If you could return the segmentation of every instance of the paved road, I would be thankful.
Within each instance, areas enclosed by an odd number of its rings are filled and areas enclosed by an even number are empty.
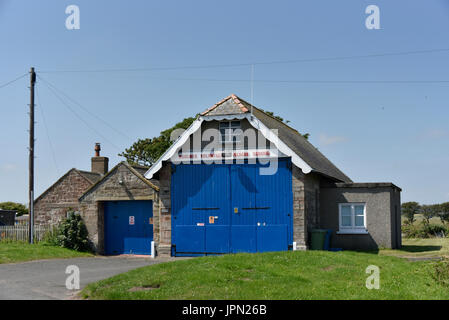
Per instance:
[[[64,273],[68,265],[78,265],[80,272],[80,288],[82,289],[86,284],[100,280],[129,270],[148,265],[174,260],[174,258],[158,258],[154,259],[145,257],[115,256],[117,257],[99,257],[44,260],[10,264],[0,264],[0,299],[25,299],[29,300],[34,299],[44,300],[53,299],[69,299],[74,298],[79,291],[68,290],[65,285],[66,279],[68,275]]]

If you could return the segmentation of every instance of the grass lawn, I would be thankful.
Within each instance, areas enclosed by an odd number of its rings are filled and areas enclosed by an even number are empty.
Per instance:
[[[243,254],[203,257],[166,263],[140,268],[87,286],[81,293],[82,297],[90,299],[449,299],[449,288],[436,282],[432,277],[435,262],[431,261],[411,262],[407,260],[382,254],[356,252],[291,251],[283,252],[256,254]],[[368,275],[364,272],[369,265],[377,265],[380,269],[380,290],[369,290],[364,286]]]
[[[93,256],[89,253],[79,252],[59,247],[52,246],[41,244],[30,244],[22,242],[0,242],[0,264],[7,263],[21,262],[26,261],[43,259],[58,258],[65,258],[78,257]]]
[[[402,240],[403,246],[401,250],[381,250],[379,254],[384,255],[389,255],[407,258],[416,258],[414,257],[428,258],[445,256],[449,257],[449,238],[440,238],[418,239],[404,239]]]

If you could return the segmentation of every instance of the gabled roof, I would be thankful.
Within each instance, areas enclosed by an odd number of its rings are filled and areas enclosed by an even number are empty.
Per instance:
[[[235,94],[232,94],[227,97],[201,113],[202,116],[209,115],[207,116],[218,115],[241,114],[249,111],[248,109],[240,100]]]
[[[75,168],[72,168],[52,185],[46,190],[37,198],[34,201],[35,204],[38,201],[54,188],[56,186],[64,180],[70,173],[74,173],[79,175],[85,179],[91,185],[95,183],[101,179],[101,174],[92,172],[82,171]]]
[[[150,187],[157,191],[159,191],[159,187],[154,184],[149,180],[144,177],[143,174],[144,173],[148,170],[148,167],[141,166],[137,165],[131,165],[124,161],[119,163],[99,180],[85,191],[80,197],[79,200],[82,200],[85,196],[91,192],[96,189],[97,185],[98,186],[116,171],[120,166],[124,166],[128,168],[132,173]]]
[[[340,182],[351,182],[353,181],[340,170],[316,148],[296,130],[283,122],[277,119],[233,94],[232,94],[201,113],[199,118],[185,131],[184,135],[190,135],[199,128],[203,119],[213,119],[215,116],[217,119],[232,118],[228,116],[234,115],[238,118],[247,117],[252,125],[261,130],[261,126],[266,128],[265,132],[270,130],[277,130],[280,142],[276,147],[282,146],[289,152],[285,154],[293,154],[296,158],[297,165],[303,164],[300,168],[306,173],[313,171]],[[167,160],[177,145],[185,142],[186,138],[181,136],[150,169],[145,175],[148,179],[161,168],[161,162]],[[253,111],[252,118],[250,112],[251,108]]]

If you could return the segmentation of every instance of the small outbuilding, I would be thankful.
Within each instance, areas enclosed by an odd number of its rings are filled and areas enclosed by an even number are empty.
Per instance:
[[[125,162],[121,162],[87,190],[79,199],[80,211],[88,229],[90,238],[98,253],[110,255],[121,254],[155,254],[152,245],[153,241],[158,241],[158,237],[154,239],[153,234],[159,235],[158,228],[158,221],[154,221],[153,212],[159,213],[159,199],[158,195],[159,187],[142,175],[149,169],[139,166],[132,166]]]
[[[4,210],[0,209],[0,226],[12,226],[15,224],[15,220],[17,212],[13,210]]]

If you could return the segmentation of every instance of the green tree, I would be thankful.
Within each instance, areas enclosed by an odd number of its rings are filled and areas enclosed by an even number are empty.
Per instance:
[[[449,225],[449,202],[446,202],[439,205],[439,209],[437,214],[443,224],[448,223]]]
[[[19,203],[11,202],[4,202],[0,203],[0,209],[6,210],[10,210],[17,211],[17,216],[22,216],[20,215],[28,214],[28,208],[24,205]]]
[[[430,221],[431,218],[437,215],[438,209],[439,211],[438,205],[422,205],[420,208],[419,213],[421,213],[423,217],[424,220],[422,221],[427,225],[429,225]]]
[[[402,214],[406,217],[408,223],[411,224],[415,221],[415,217],[414,219],[415,214],[419,213],[420,207],[419,203],[415,202],[405,202],[407,203],[403,203],[401,207]]]
[[[166,130],[162,131],[158,137],[142,139],[140,139],[132,145],[132,146],[118,155],[125,157],[126,161],[131,164],[137,164],[141,165],[150,166],[161,157],[163,153],[170,147],[173,142],[170,139],[171,133],[176,129],[187,129],[193,122],[197,118],[193,117],[189,117],[191,118],[186,118],[172,127]]]

